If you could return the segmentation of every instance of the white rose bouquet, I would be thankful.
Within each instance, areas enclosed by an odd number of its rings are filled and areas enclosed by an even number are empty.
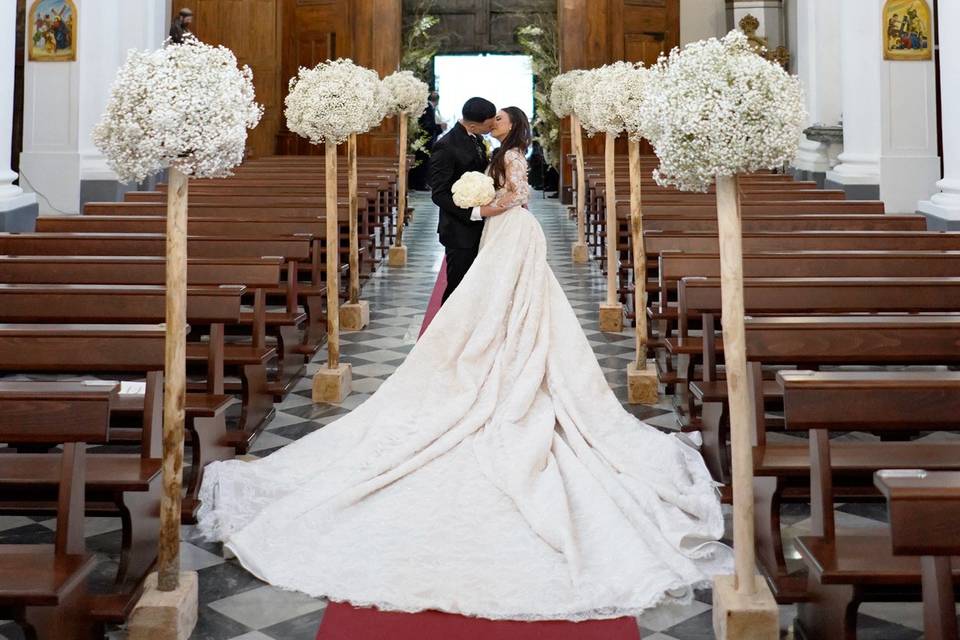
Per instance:
[[[118,71],[105,112],[93,131],[93,142],[103,153],[109,166],[125,182],[138,182],[162,170],[173,167],[188,175],[202,178],[225,177],[243,160],[248,130],[256,126],[264,110],[255,101],[251,70],[246,66],[239,68],[234,54],[226,47],[206,45],[191,37],[179,45],[170,45],[154,51],[131,50],[125,63]]]
[[[463,174],[452,186],[452,193],[454,202],[458,207],[470,208],[488,205],[495,197],[495,189],[493,179],[485,174],[474,171],[470,171]]]

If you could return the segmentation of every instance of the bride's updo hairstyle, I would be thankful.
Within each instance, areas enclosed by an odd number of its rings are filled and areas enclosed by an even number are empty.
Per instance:
[[[506,173],[505,158],[506,152],[511,149],[517,149],[524,157],[530,145],[532,137],[530,124],[527,115],[520,108],[511,106],[502,109],[509,117],[511,128],[509,133],[492,155],[490,167],[490,174],[494,181],[494,185],[498,189],[504,186]]]

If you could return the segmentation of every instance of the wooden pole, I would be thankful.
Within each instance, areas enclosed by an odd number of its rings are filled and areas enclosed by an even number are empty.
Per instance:
[[[605,180],[606,186],[605,190],[607,259],[607,292],[606,303],[611,306],[617,304],[618,260],[617,244],[618,228],[616,212],[615,163],[615,148],[616,134],[607,133],[605,138]]]
[[[184,435],[186,314],[188,177],[176,168],[170,168],[169,173],[166,230],[166,318],[162,466],[162,493],[160,509],[160,531],[158,555],[158,590],[173,591],[179,589],[180,562],[179,558]]]
[[[360,285],[360,274],[358,228],[357,152],[357,135],[352,133],[348,139],[348,161],[349,167],[348,188],[349,210],[348,214],[349,222],[349,241],[350,245],[349,260],[350,281],[349,286],[349,304],[355,304],[359,303]]]
[[[398,115],[399,121],[399,149],[398,170],[397,229],[395,246],[403,246],[402,239],[406,214],[407,200],[407,171],[406,167],[407,151],[407,131],[408,125],[406,112],[402,112]]]
[[[327,314],[328,350],[328,369],[336,369],[339,365],[339,262],[338,258],[339,244],[339,232],[337,202],[337,145],[327,140],[325,147],[326,211],[326,246]]]
[[[577,244],[585,247],[585,167],[582,136],[582,128],[578,116],[571,114],[571,137],[573,150],[575,154],[576,174],[577,172],[576,187],[577,227]]]
[[[716,185],[721,273],[722,317],[725,366],[730,413],[731,447],[733,491],[733,524],[736,592],[743,596],[752,595],[756,590],[755,571],[753,473],[752,445],[749,428],[750,402],[748,395],[745,344],[741,222],[738,176],[717,176]]]
[[[630,139],[628,145],[630,181],[631,241],[634,269],[635,307],[636,365],[637,370],[642,370],[646,365],[647,354],[646,283],[646,256],[643,235],[642,196],[642,178],[639,140]]]

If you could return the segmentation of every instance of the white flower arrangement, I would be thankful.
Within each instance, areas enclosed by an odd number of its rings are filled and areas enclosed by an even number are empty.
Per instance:
[[[475,171],[471,171],[463,174],[452,186],[452,194],[454,202],[460,208],[470,208],[487,205],[494,199],[495,195],[494,181],[489,175]]]
[[[591,70],[587,76],[588,81],[582,83],[574,102],[575,109],[587,134],[591,137],[599,133],[604,133],[617,135],[626,128],[624,117],[629,104],[632,104],[631,93],[637,87],[643,88],[637,80],[642,71],[638,71],[637,66],[631,63],[620,61]]]
[[[551,84],[551,89],[549,103],[555,114],[560,118],[564,118],[573,114],[574,108],[574,99],[580,88],[580,82],[587,71],[581,70],[572,70],[556,76]]]
[[[239,70],[234,54],[227,48],[207,45],[189,37],[183,44],[169,46],[153,51],[131,50],[125,63],[118,72],[105,112],[93,131],[93,142],[104,155],[108,165],[125,182],[138,182],[164,169],[172,167],[194,177],[227,177],[243,160],[248,129],[256,127],[264,110],[255,101],[251,70],[246,66]]]
[[[390,108],[390,95],[375,72],[355,64],[349,58],[321,63],[311,69],[300,67],[298,74],[289,81],[289,92],[285,100],[287,125],[290,130],[307,139],[314,144],[329,142],[340,144],[352,134],[366,132],[380,124]]]
[[[656,68],[657,79],[643,106],[646,134],[662,163],[653,175],[660,186],[674,186],[685,191],[706,191],[718,175],[730,176],[780,166],[794,157],[806,117],[801,84],[778,65],[753,52],[745,35],[738,31],[732,31],[721,40],[711,39],[690,44],[683,50],[674,49],[667,58],[661,58]]]
[[[419,116],[426,108],[429,95],[429,88],[427,84],[420,80],[409,70],[395,72],[383,78],[383,85],[391,96],[389,114],[407,113]]]

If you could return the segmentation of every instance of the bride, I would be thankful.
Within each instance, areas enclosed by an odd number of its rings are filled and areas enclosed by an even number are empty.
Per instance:
[[[259,461],[212,463],[205,471],[199,527],[208,537],[223,541],[246,569],[271,585],[333,600],[410,612],[431,609],[486,618],[523,620],[608,618],[637,614],[658,605],[689,603],[694,589],[730,567],[730,549],[717,542],[725,529],[715,486],[697,451],[631,416],[612,393],[573,310],[546,261],[546,241],[539,223],[525,207],[529,196],[525,156],[530,126],[521,109],[500,110],[494,136],[519,142],[499,147],[492,163],[497,195],[489,209],[478,258],[401,366],[367,401],[344,417]]]

